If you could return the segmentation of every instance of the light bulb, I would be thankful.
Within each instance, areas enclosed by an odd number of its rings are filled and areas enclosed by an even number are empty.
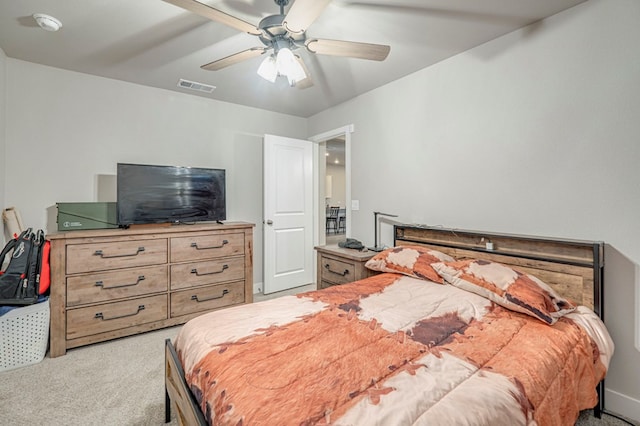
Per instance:
[[[278,75],[278,71],[275,59],[273,55],[268,55],[263,61],[257,71],[258,75],[272,83],[274,83]]]
[[[286,48],[282,48],[278,51],[276,61],[278,72],[281,75],[288,76],[290,70],[293,65],[292,64],[295,60],[294,56],[290,49]]]
[[[289,70],[289,74],[287,76],[290,86],[295,86],[299,82],[307,78],[307,75],[302,62],[301,58],[294,54],[294,60]]]
[[[297,82],[306,78],[306,74],[302,66],[298,61],[295,55],[287,48],[281,48],[278,52],[276,61],[279,74],[286,76],[290,85],[293,86]]]

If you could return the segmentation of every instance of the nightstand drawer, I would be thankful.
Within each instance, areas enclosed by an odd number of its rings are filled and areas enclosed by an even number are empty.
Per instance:
[[[66,256],[66,274],[82,273],[133,267],[153,265],[167,263],[168,258],[166,238],[157,240],[138,240],[68,245]]]
[[[321,281],[328,281],[337,284],[341,284],[354,281],[356,279],[354,274],[355,268],[354,264],[323,256],[320,263],[321,273]]]
[[[171,293],[171,306],[170,311],[172,317],[198,312],[211,310],[242,303],[245,301],[244,288],[244,280],[232,283],[202,287],[197,287],[192,289]]]
[[[377,273],[365,267],[366,262],[376,254],[372,251],[359,251],[350,249],[342,248],[337,245],[316,246],[317,256],[317,276],[316,280],[318,289],[326,288],[333,285],[344,284],[366,278]]]
[[[245,261],[244,256],[238,257],[182,264],[171,265],[171,290],[180,289],[191,287],[237,280],[242,280],[244,276]]]
[[[67,339],[72,339],[122,329],[166,319],[167,315],[167,294],[129,300],[125,301],[67,310],[67,330],[66,335]]]
[[[177,262],[217,258],[244,254],[244,233],[234,233],[232,234],[216,234],[201,236],[179,237],[171,238],[171,262]]]
[[[101,302],[166,291],[168,287],[167,265],[158,266],[121,270],[85,275],[75,276],[67,278],[67,305],[71,307],[83,304]]]

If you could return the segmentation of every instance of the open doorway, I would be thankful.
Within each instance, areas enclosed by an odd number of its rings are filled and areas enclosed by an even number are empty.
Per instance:
[[[316,234],[314,239],[317,245],[322,245],[336,243],[350,236],[351,222],[351,134],[353,130],[353,125],[349,125],[309,138],[317,145],[316,157],[315,190],[317,211]],[[331,207],[337,207],[337,213],[334,220],[330,215],[332,211]]]
[[[325,192],[324,196],[325,204],[325,240],[326,244],[335,244],[345,239],[346,229],[346,190],[345,149],[345,138],[343,134],[338,137],[330,139],[325,142]]]

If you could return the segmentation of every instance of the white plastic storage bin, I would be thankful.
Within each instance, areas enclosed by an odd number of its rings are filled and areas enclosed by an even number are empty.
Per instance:
[[[49,300],[23,307],[13,309],[0,317],[0,372],[41,362],[46,354],[48,344],[50,311]]]

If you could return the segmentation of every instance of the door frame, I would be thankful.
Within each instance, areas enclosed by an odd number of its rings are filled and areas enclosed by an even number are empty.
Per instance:
[[[313,143],[312,152],[313,160],[313,220],[313,245],[308,249],[312,250],[316,246],[325,244],[325,206],[324,199],[320,200],[320,185],[324,186],[324,179],[320,180],[320,171],[325,171],[327,167],[320,167],[320,161],[325,162],[324,152],[320,158],[320,153],[319,144],[328,140],[340,136],[344,136],[345,142],[345,211],[346,215],[345,228],[345,237],[350,237],[352,228],[351,171],[351,134],[355,131],[354,124],[349,124],[306,138]],[[317,281],[317,266],[316,262],[312,262],[313,266],[313,280]],[[264,294],[264,281],[260,286],[256,287],[254,282],[254,292],[261,287]],[[263,210],[262,215],[264,220],[265,213]],[[263,268],[265,254],[263,252]]]
[[[324,153],[320,152],[320,143],[340,136],[344,136],[345,150],[345,208],[346,215],[345,228],[345,237],[351,237],[351,231],[352,210],[351,199],[351,135],[354,131],[354,125],[350,124],[307,138],[312,142],[314,142],[313,153],[315,167],[313,173],[313,188],[314,211],[317,217],[314,223],[314,246],[320,245],[325,243],[325,206],[324,199],[321,200],[320,196],[323,191],[324,185],[324,176],[320,176],[320,172],[326,170],[326,167],[320,167],[324,164],[325,158]]]

